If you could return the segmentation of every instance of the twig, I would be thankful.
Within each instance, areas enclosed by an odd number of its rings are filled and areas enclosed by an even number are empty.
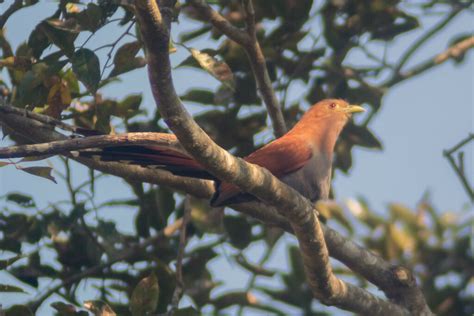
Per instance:
[[[17,11],[21,9],[24,5],[22,0],[15,0],[4,12],[1,16],[0,14],[0,29],[2,29],[5,25],[9,17]]]
[[[266,65],[266,61],[256,36],[255,30],[254,9],[251,0],[244,0],[244,8],[246,13],[247,33],[235,27],[221,15],[211,7],[203,0],[191,0],[189,3],[195,7],[205,20],[209,21],[215,27],[224,33],[228,37],[242,46],[245,50],[248,56],[257,85],[263,100],[266,106],[272,122],[275,136],[280,137],[286,133],[286,126],[279,102],[274,91],[268,72]]]
[[[176,286],[172,297],[171,308],[167,313],[169,316],[173,316],[179,305],[179,302],[184,292],[184,284],[182,270],[184,254],[187,241],[186,238],[186,229],[191,217],[191,212],[192,208],[190,204],[190,196],[186,196],[184,203],[184,214],[182,220],[178,250],[176,262]]]
[[[474,47],[474,35],[457,43],[449,48],[445,51],[415,66],[409,70],[405,72],[400,74],[381,86],[387,88],[401,81],[405,80],[415,76],[425,71],[441,64],[452,58],[456,58],[460,56],[470,49]]]
[[[403,67],[410,59],[417,50],[433,36],[441,30],[462,10],[462,6],[455,6],[450,13],[430,30],[424,34],[420,38],[415,41],[400,59],[398,63],[394,68],[393,75],[389,82],[397,82],[401,80],[398,80],[401,75],[401,71]]]
[[[474,202],[474,188],[470,184],[465,173],[464,169],[463,152],[459,152],[459,156],[458,158],[459,162],[457,163],[452,155],[459,150],[464,146],[470,142],[474,140],[474,134],[470,133],[469,136],[462,140],[457,144],[450,149],[443,152],[444,155],[448,160],[450,164],[459,178],[471,201]]]
[[[70,276],[60,282],[61,283],[52,287],[33,302],[28,305],[34,311],[49,297],[61,289],[61,288],[69,286],[83,279],[84,278],[92,276],[98,273],[102,274],[101,272],[105,269],[109,268],[117,262],[124,261],[135,256],[137,251],[144,249],[162,239],[171,237],[177,230],[182,227],[182,221],[178,220],[166,227],[155,236],[150,237],[141,243],[131,247],[126,248],[122,253],[111,259],[107,262],[94,266],[78,273]],[[181,225],[175,225],[178,221]]]

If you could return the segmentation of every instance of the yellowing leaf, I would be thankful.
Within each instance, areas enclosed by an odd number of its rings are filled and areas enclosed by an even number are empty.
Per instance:
[[[102,301],[98,300],[90,300],[84,302],[84,307],[91,311],[95,316],[116,316],[116,314],[108,304]]]
[[[155,273],[151,273],[151,275],[142,279],[138,284],[133,291],[130,301],[130,308],[133,316],[142,316],[151,313],[155,312],[158,305],[159,295],[159,289],[158,280]]]
[[[234,79],[233,74],[229,66],[224,62],[220,61],[213,57],[208,54],[199,51],[199,50],[191,48],[190,51],[195,60],[198,62],[201,67],[213,76],[234,91],[235,87],[235,83]]]

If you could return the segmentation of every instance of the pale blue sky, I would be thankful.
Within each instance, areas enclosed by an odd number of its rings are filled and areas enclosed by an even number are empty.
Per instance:
[[[337,172],[334,185],[338,201],[364,196],[376,210],[383,212],[387,203],[396,201],[414,207],[425,192],[429,191],[434,205],[441,211],[468,211],[468,198],[441,151],[450,147],[473,131],[474,111],[474,54],[470,52],[461,66],[456,66],[450,61],[411,80],[401,83],[389,91],[383,100],[383,108],[370,125],[375,134],[379,136],[384,146],[384,151],[357,149],[353,152],[354,166],[348,175]],[[40,207],[44,207],[49,203],[67,198],[67,192],[63,186],[18,171],[11,167],[0,168],[0,195],[13,191],[33,193]],[[50,13],[49,9],[56,6],[54,2],[46,1],[39,6],[23,10],[13,16],[7,24],[7,36],[15,48],[25,38],[36,24]],[[421,54],[415,56],[414,63],[443,51],[453,35],[474,30],[474,15],[462,14],[434,40],[424,47]],[[122,83],[112,85],[103,92],[107,95],[119,98],[131,93],[144,92],[144,106],[151,110],[154,106],[144,69],[125,75]],[[228,283],[223,289],[238,289],[246,284],[245,274],[225,258],[211,263],[218,279]],[[182,92],[193,86],[216,86],[216,81],[204,72],[182,68],[173,73],[177,91]],[[119,178],[111,177],[99,181],[98,201],[131,195],[129,191]],[[389,56],[393,61],[424,31],[440,17],[430,17],[422,19],[423,27],[400,38],[389,47],[394,56]],[[117,219],[123,231],[133,230],[133,213],[128,209],[110,209],[100,215],[104,217]],[[282,241],[269,264],[279,269],[286,268],[286,256],[283,252],[287,245]],[[466,153],[466,167],[472,181],[473,177],[473,143]],[[98,33],[97,40],[106,42],[115,37],[116,31],[110,28],[105,32]],[[295,100],[305,93],[306,86],[296,85],[291,91],[290,99]],[[88,174],[86,168],[80,167],[74,175],[75,184],[82,182]],[[177,64],[189,54],[178,46],[178,52],[172,56],[173,64]],[[193,23],[185,22],[174,25],[175,31],[193,28]],[[0,296],[0,304],[7,305],[15,300],[10,296]],[[262,254],[259,245],[255,245],[248,251],[257,257]],[[359,55],[355,54],[349,59],[355,64],[363,62]],[[49,161],[56,168],[63,169],[56,158]],[[206,42],[198,41],[192,44],[198,47],[206,47]],[[216,249],[221,253],[232,254],[232,249]],[[10,1],[5,1],[0,7],[0,13],[9,5]],[[263,134],[264,140],[270,140],[269,132]],[[373,52],[380,53],[380,47],[373,47]],[[84,294],[87,299],[93,293],[89,292]],[[10,144],[3,140],[1,147]],[[292,237],[286,237],[285,241],[291,242]],[[89,217],[90,222],[94,222],[94,216]],[[200,111],[195,106],[192,111]],[[0,274],[2,280],[6,274]],[[76,43],[82,43],[80,38]]]

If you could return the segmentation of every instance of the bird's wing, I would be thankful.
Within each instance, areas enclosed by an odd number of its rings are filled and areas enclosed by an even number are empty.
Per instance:
[[[92,158],[97,157],[102,161],[113,161],[139,165],[145,167],[152,167],[167,170],[176,175],[198,178],[205,179],[216,179],[212,175],[205,170],[201,165],[188,155],[166,147],[160,146],[147,146],[130,145],[126,146],[113,146],[104,148],[99,150],[85,151],[80,152],[80,156]]]
[[[265,146],[244,158],[245,161],[258,165],[267,169],[275,176],[280,178],[303,167],[309,161],[312,156],[312,151],[307,142],[297,138],[283,137]],[[211,201],[211,205],[216,206],[241,202],[249,200],[249,195],[245,196],[237,187],[229,183],[222,182],[218,185],[214,196]]]

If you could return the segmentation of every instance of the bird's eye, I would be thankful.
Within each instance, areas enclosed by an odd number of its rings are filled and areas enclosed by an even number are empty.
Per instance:
[[[328,106],[332,109],[334,109],[338,106],[337,105],[336,103],[332,103]]]

